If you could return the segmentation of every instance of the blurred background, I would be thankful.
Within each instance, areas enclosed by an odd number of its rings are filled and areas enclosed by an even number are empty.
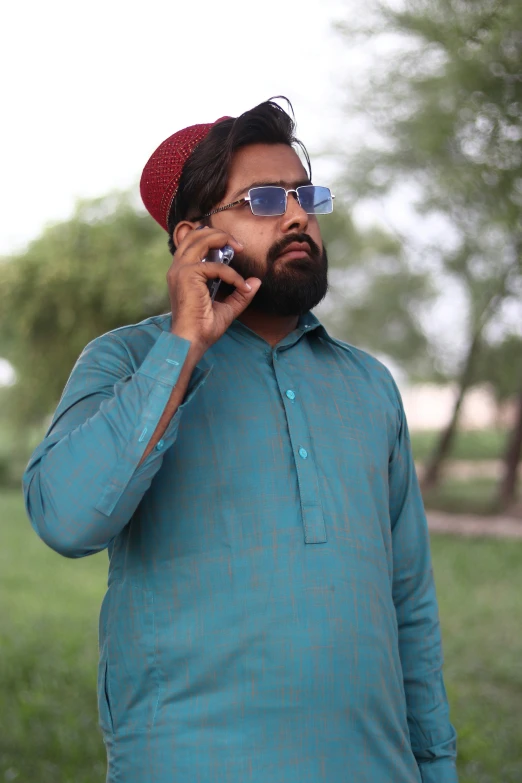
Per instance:
[[[26,520],[19,486],[28,456],[41,438],[77,357],[88,341],[108,330],[169,310],[164,276],[170,263],[165,234],[143,210],[136,186],[144,164],[159,142],[181,127],[241,113],[273,95],[286,95],[293,101],[300,138],[311,152],[315,183],[333,186],[337,210],[321,224],[330,257],[330,293],[315,312],[335,336],[372,352],[392,370],[402,392],[429,519],[446,659],[446,682],[458,738],[461,783],[512,783],[522,780],[522,502],[519,490],[522,437],[522,72],[522,3],[487,0],[365,0],[266,0],[259,5],[230,0],[184,7],[161,1],[92,0],[87,7],[58,0],[18,2],[0,10],[0,53],[3,117],[0,152],[0,642],[0,780],[28,783],[96,783],[104,780],[105,760],[96,713],[97,616],[106,581],[106,553],[77,562],[65,561],[42,545]]]

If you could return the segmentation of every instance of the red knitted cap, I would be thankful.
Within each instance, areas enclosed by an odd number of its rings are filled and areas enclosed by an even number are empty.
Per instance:
[[[153,218],[166,230],[169,211],[177,190],[184,165],[196,147],[206,136],[213,126],[224,120],[231,119],[230,117],[223,117],[213,123],[194,125],[176,132],[164,141],[160,145],[151,156],[145,166],[140,181],[140,191],[142,199],[146,208]]]

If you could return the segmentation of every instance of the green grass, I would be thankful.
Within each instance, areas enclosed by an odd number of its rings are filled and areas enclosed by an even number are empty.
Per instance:
[[[514,783],[522,778],[522,541],[469,540],[435,536],[432,541],[433,557],[444,643],[446,683],[452,711],[452,719],[459,734],[459,761],[460,783]]]
[[[106,554],[76,561],[67,561],[47,549],[30,529],[17,493],[0,493],[0,730],[0,780],[21,783],[104,783],[105,755],[97,725],[95,685],[97,658],[97,617],[106,579]],[[522,779],[522,542],[453,539],[449,537],[434,537],[433,553],[445,647],[446,679],[453,720],[459,734],[459,755],[460,783],[514,783]]]
[[[450,456],[453,459],[469,460],[476,461],[502,459],[506,442],[506,431],[499,429],[489,429],[491,430],[461,431],[457,433]],[[438,431],[416,431],[411,433],[411,439],[414,458],[419,461],[424,461],[430,456],[440,434]]]
[[[497,496],[498,482],[494,479],[485,477],[461,480],[448,477],[442,479],[439,486],[435,489],[424,492],[423,497],[426,508],[450,513],[461,514],[491,515],[499,512]]]
[[[97,634],[97,614],[106,584],[107,553],[82,560],[73,561],[61,558],[45,546],[32,531],[25,515],[19,493],[3,491],[0,495],[0,674],[0,780],[19,783],[101,783],[105,778],[105,752],[97,726],[96,684]]]

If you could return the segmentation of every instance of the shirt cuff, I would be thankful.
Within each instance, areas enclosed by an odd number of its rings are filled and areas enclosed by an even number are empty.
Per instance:
[[[161,385],[152,388],[149,401],[155,403],[149,411],[152,415],[148,418],[154,429],[157,423],[153,423],[159,412],[162,413],[170,397],[171,392],[178,380],[190,347],[190,341],[168,332],[162,332],[154,345],[150,350],[137,372]],[[203,357],[194,369],[181,404],[169,423],[161,439],[142,465],[147,465],[158,452],[162,453],[175,441],[180,418],[185,407],[205,382],[213,368]]]
[[[181,370],[186,359],[190,348],[190,341],[168,332],[162,332],[150,350],[137,372],[158,382],[174,387],[179,377]]]
[[[422,783],[458,783],[458,775],[455,762],[452,758],[442,758],[431,762],[421,763],[419,766]]]
[[[138,475],[164,454],[165,450],[172,446],[176,439],[180,421],[184,409],[201,388],[212,371],[214,365],[206,366],[196,365],[190,379],[188,387],[182,402],[173,416],[161,438],[153,449],[137,470]],[[157,425],[159,418],[157,411],[162,413],[169,399],[171,393],[170,389],[163,386],[152,390],[149,400],[153,397],[158,401],[158,407],[154,406],[156,410],[155,416],[152,420],[151,435]]]
[[[168,425],[162,437],[144,461],[140,464],[141,459],[164,411],[188,354],[190,342],[175,335],[163,332],[149,352],[136,374],[142,376],[141,386],[149,387],[144,406],[141,412],[139,426],[135,433],[136,437],[126,448],[124,457],[119,461],[117,468],[95,508],[107,516],[111,514],[133,478],[152,478],[161,465],[165,451],[175,442],[181,417],[184,409],[207,379],[213,368],[203,357],[192,373],[184,398]]]

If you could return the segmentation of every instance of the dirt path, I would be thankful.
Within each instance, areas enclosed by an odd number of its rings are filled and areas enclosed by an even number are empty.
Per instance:
[[[454,515],[436,511],[427,511],[428,524],[431,532],[438,533],[446,533],[464,536],[522,539],[522,519],[514,517],[501,516],[483,517],[462,514]]]

